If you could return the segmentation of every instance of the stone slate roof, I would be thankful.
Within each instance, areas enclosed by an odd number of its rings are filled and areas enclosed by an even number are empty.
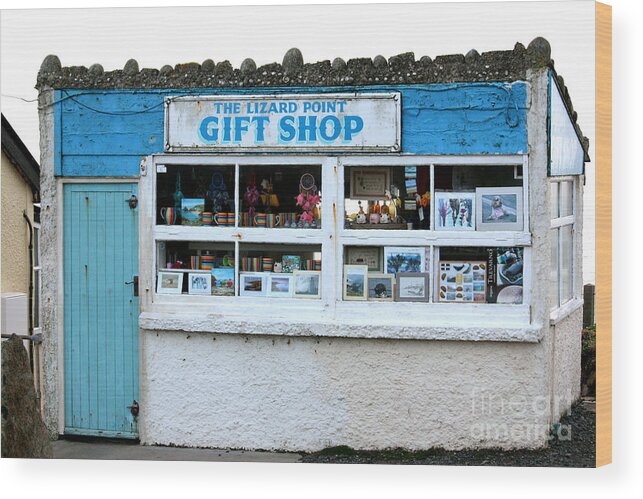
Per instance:
[[[474,48],[465,55],[460,54],[437,56],[433,60],[426,55],[417,60],[412,52],[392,56],[388,60],[382,56],[344,60],[340,58],[313,63],[304,63],[302,53],[296,48],[290,49],[285,55],[281,64],[273,63],[258,67],[252,59],[246,58],[238,68],[234,68],[228,60],[216,63],[210,58],[201,64],[193,62],[173,66],[166,65],[159,69],[140,69],[137,60],[129,59],[122,70],[104,71],[102,65],[62,67],[58,56],[50,55],[45,58],[38,73],[36,89],[42,90],[46,87],[72,89],[150,89],[272,87],[305,86],[341,86],[425,84],[462,82],[499,82],[525,80],[528,68],[554,67],[549,41],[538,36],[526,48],[518,42],[512,50],[478,53]],[[558,76],[558,84],[577,132],[583,143],[587,162],[588,141],[576,123],[577,116],[562,77]]]

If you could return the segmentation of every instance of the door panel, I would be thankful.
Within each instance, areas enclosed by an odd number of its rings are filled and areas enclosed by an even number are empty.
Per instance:
[[[138,299],[133,292],[133,276],[138,274],[138,208],[131,209],[127,202],[132,194],[137,195],[137,184],[64,184],[64,315],[65,433],[128,438],[138,438],[137,424],[128,407],[138,398]]]

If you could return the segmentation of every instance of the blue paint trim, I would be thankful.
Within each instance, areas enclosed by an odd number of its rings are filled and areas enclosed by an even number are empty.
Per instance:
[[[64,117],[62,121],[62,160],[65,176],[115,176],[136,177],[139,173],[139,161],[142,156],[163,152],[164,118],[163,98],[167,96],[199,95],[306,94],[333,93],[378,93],[398,91],[402,94],[402,154],[523,154],[528,152],[526,127],[527,87],[525,82],[502,83],[501,82],[418,85],[402,85],[338,87],[283,87],[249,88],[117,90],[61,90],[59,106]]]
[[[138,434],[126,433],[114,431],[99,430],[95,430],[79,429],[69,427],[65,427],[64,432],[65,435],[73,435],[92,436],[110,438],[118,438],[132,440],[138,440],[139,437]]]

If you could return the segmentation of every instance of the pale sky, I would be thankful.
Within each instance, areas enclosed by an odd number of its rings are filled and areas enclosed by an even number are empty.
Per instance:
[[[517,2],[260,6],[171,8],[3,10],[0,25],[1,110],[34,155],[39,161],[37,105],[14,98],[36,99],[35,83],[38,70],[45,55],[57,54],[64,66],[102,64],[106,71],[122,68],[129,58],[136,58],[140,67],[159,68],[163,65],[212,59],[216,62],[227,59],[237,68],[245,57],[252,57],[258,65],[281,61],[285,52],[294,45],[301,50],[306,62],[358,57],[390,56],[411,51],[417,57],[469,52],[471,48],[481,51],[512,49],[517,40],[526,46],[536,35],[549,39],[556,70],[565,78],[583,133],[590,138],[590,156],[594,158],[594,37],[595,13],[593,0],[557,2]],[[588,163],[585,198],[593,201],[586,204],[584,234],[585,251],[584,272],[586,282],[594,281],[594,166]]]

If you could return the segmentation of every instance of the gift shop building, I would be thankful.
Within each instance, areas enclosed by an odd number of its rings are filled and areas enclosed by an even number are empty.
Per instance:
[[[237,69],[224,60],[140,70],[133,59],[121,70],[105,72],[101,66],[63,68],[55,55],[44,59],[38,78],[41,135],[42,253],[42,325],[44,336],[44,416],[52,435],[87,435],[139,439],[142,444],[311,451],[342,444],[358,449],[407,448],[545,447],[552,426],[580,395],[582,202],[587,143],[580,131],[564,81],[555,71],[548,42],[540,38],[512,50],[418,59],[413,54],[308,64],[296,48],[289,51],[282,62],[259,67],[249,58]]]

